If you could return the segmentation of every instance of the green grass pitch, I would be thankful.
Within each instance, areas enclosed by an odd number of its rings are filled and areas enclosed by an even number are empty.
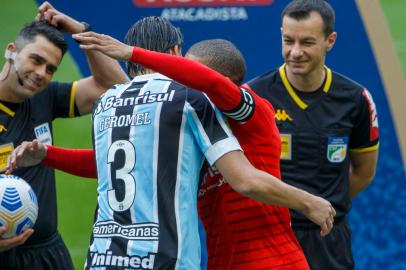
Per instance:
[[[59,219],[59,229],[72,255],[76,269],[82,269],[86,253],[90,235],[94,211],[96,204],[96,181],[74,177],[57,171],[57,188]],[[2,54],[8,42],[13,41],[18,31],[24,23],[33,19],[36,13],[37,6],[33,0],[1,0],[0,11],[0,53]],[[82,117],[82,118],[70,120],[56,120],[54,127],[55,134],[54,139],[55,145],[70,147],[90,147],[91,143],[90,117]],[[406,35],[404,29],[404,25],[406,25],[406,18],[403,13],[406,8],[406,1],[402,0],[381,0],[381,4],[386,15],[402,66],[405,76],[406,74]],[[55,80],[66,81],[71,81],[80,78],[78,69],[72,60],[71,56],[67,54],[54,78]],[[2,66],[5,60],[1,57],[0,64]]]

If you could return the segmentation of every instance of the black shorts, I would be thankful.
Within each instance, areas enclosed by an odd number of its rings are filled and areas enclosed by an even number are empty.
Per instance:
[[[348,220],[344,219],[334,224],[331,232],[327,236],[323,237],[320,236],[320,229],[294,228],[293,229],[298,240],[301,245],[311,270],[354,270],[354,262],[352,254],[351,241],[351,229]]]
[[[3,270],[74,270],[73,263],[67,248],[58,232],[53,237],[41,244],[20,247],[0,253],[0,269]]]

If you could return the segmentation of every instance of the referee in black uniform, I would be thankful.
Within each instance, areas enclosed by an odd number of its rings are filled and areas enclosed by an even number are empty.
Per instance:
[[[355,269],[351,248],[351,232],[347,218],[351,205],[351,199],[370,184],[375,173],[378,154],[378,142],[379,138],[377,113],[372,97],[367,89],[342,75],[332,71],[324,66],[326,53],[333,47],[337,35],[334,31],[334,12],[330,5],[323,0],[295,0],[288,4],[282,13],[282,47],[285,63],[279,68],[258,77],[247,84],[261,96],[269,100],[274,105],[276,121],[281,134],[282,148],[281,165],[282,179],[288,183],[329,200],[337,212],[332,232],[325,237],[321,237],[317,226],[296,211],[291,211],[293,228],[312,270],[342,270]]]
[[[0,171],[4,173],[8,156],[15,147],[24,141],[36,139],[46,144],[52,144],[52,121],[59,117],[73,117],[82,115],[91,112],[93,101],[113,84],[127,81],[127,77],[116,61],[97,53],[91,52],[87,53],[93,76],[71,83],[50,82],[67,49],[67,44],[61,32],[57,30],[55,26],[70,34],[78,33],[89,29],[89,25],[77,21],[54,9],[49,3],[45,2],[39,8],[38,21],[27,24],[20,32],[14,42],[8,44],[5,54],[6,62],[0,75]],[[72,261],[68,251],[57,230],[57,212],[54,170],[41,165],[18,169],[14,173],[27,181],[33,188],[38,198],[39,208],[38,218],[33,230],[27,230],[19,236],[7,239],[0,239],[0,269],[33,269],[37,270],[52,269],[73,269]],[[2,227],[0,231],[0,236],[6,229]]]

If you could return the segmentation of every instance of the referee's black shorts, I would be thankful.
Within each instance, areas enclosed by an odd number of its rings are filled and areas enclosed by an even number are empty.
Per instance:
[[[0,253],[0,269],[3,270],[74,270],[74,268],[70,254],[59,233],[57,233],[45,242],[37,245],[33,245],[16,248]]]
[[[298,240],[301,245],[311,270],[354,270],[354,262],[352,254],[351,241],[351,229],[346,218],[334,223],[332,231],[327,236],[323,237],[320,236],[320,228],[315,229],[305,228],[298,228],[292,227]]]

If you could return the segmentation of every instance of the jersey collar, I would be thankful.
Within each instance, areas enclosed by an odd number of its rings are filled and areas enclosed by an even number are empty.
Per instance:
[[[12,117],[15,115],[15,112],[1,102],[0,103],[0,111],[2,111],[8,115]]]
[[[289,82],[286,74],[285,69],[286,63],[279,68],[279,73],[286,90],[297,105],[303,110],[307,109],[308,108],[308,104],[307,104],[298,96]],[[326,71],[327,77],[324,84],[323,88],[323,92],[326,93],[329,91],[331,85],[332,79],[332,73],[330,69],[328,67],[324,66],[324,67]]]

